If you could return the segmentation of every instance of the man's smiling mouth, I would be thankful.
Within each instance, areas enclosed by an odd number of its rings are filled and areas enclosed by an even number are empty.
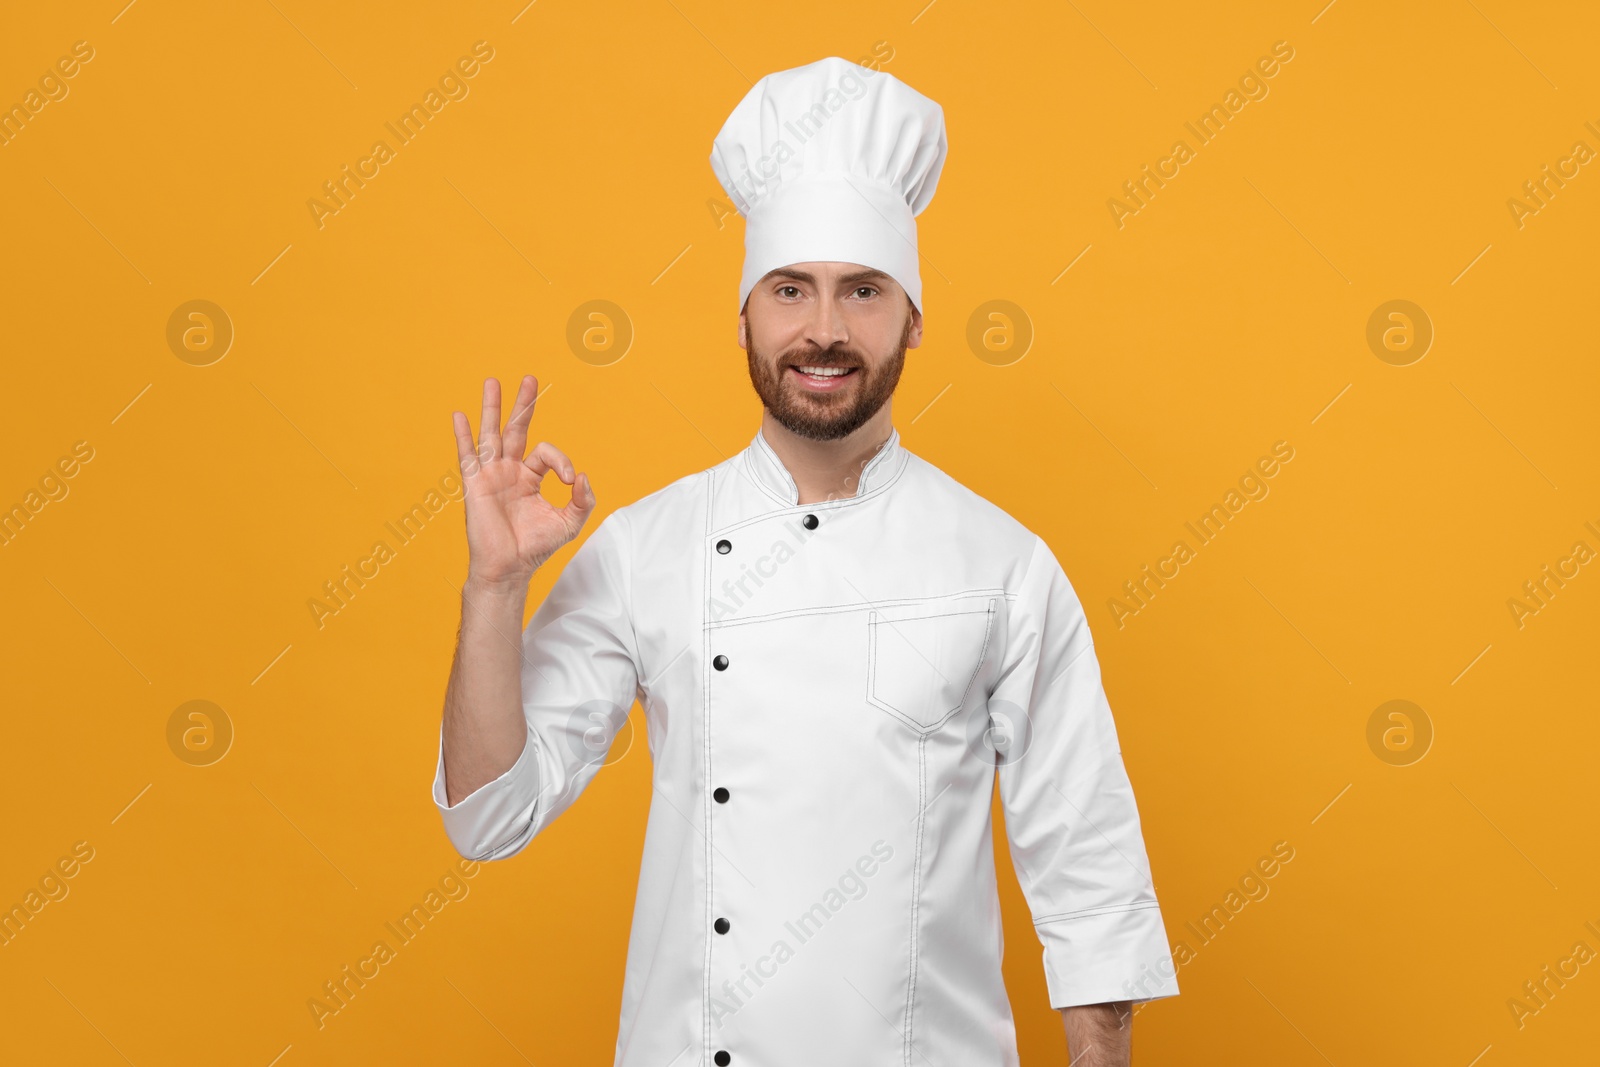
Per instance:
[[[829,391],[840,388],[854,375],[859,368],[853,367],[803,365],[798,366],[791,365],[788,370],[796,375],[809,391]]]

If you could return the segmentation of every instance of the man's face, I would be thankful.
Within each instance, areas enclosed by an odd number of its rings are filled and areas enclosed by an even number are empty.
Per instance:
[[[899,284],[883,273],[854,263],[798,263],[769,272],[752,290],[740,319],[740,345],[747,350],[750,378],[763,403],[781,425],[797,435],[821,441],[843,438],[869,421],[890,398],[899,380],[907,347],[919,346],[923,320]]]

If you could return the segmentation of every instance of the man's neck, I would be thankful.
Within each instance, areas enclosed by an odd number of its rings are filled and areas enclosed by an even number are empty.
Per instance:
[[[768,412],[764,412],[760,433],[784,465],[799,490],[798,503],[805,504],[854,496],[859,487],[862,471],[888,440],[893,430],[889,404],[885,404],[870,420],[846,437],[828,441],[818,441],[798,435],[787,429]]]

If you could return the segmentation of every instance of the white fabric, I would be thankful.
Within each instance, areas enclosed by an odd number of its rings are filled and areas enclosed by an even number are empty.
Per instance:
[[[1002,930],[993,857],[991,802],[997,774],[1009,845],[1041,945],[1051,1006],[1160,999],[1179,992],[1134,801],[1084,612],[1053,552],[1037,535],[890,438],[864,469],[856,496],[800,506],[793,480],[760,432],[740,454],[609,514],[578,548],[523,632],[526,747],[508,772],[448,808],[441,751],[432,792],[450,839],[463,856],[483,861],[513,857],[579,797],[605,757],[605,743],[637,696],[642,702],[654,783],[624,980],[615,1062],[618,1067],[691,1067],[728,1050],[733,1066],[916,1065],[923,1067],[1018,1067],[1015,1031],[1001,971]],[[999,759],[984,740],[993,728],[1012,738]]]
[[[807,65],[764,76],[737,105],[714,140],[710,161],[717,178],[746,221],[746,252],[739,292],[740,311],[755,283],[772,269],[804,262],[849,262],[883,271],[902,285],[917,310],[923,310],[915,218],[933,197],[948,148],[941,106],[889,75],[833,56]]]

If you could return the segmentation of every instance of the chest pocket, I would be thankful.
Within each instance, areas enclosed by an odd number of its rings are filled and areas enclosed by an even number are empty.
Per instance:
[[[985,658],[994,627],[995,601],[992,597],[967,597],[876,608],[868,613],[868,701],[920,733],[929,733],[939,728],[966,703]]]

